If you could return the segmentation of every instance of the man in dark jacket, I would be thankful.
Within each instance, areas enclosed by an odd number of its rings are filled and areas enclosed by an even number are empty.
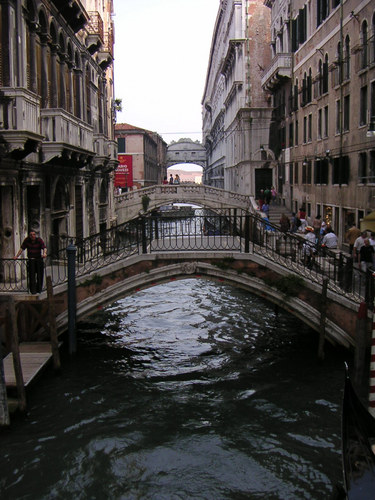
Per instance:
[[[44,264],[42,259],[46,258],[47,252],[46,246],[43,240],[36,236],[36,231],[31,230],[28,235],[21,244],[21,247],[14,258],[16,260],[24,250],[27,250],[28,264],[28,282],[30,291],[32,294],[41,293],[43,286]]]

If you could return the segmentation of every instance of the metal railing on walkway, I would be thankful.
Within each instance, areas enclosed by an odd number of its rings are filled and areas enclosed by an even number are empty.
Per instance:
[[[256,254],[285,268],[286,272],[294,273],[318,284],[322,284],[324,279],[328,279],[328,287],[334,292],[358,303],[364,301],[373,304],[374,290],[372,272],[361,272],[351,256],[338,250],[324,250],[315,245],[306,246],[304,235],[295,233],[284,233],[277,227],[257,215],[238,211],[233,215],[232,211],[218,215],[200,208],[192,217],[169,217],[165,215],[146,215],[86,238],[82,239],[71,237],[55,237],[53,244],[45,262],[45,274],[50,276],[54,286],[68,282],[67,250],[68,245],[74,245],[76,252],[76,277],[87,276],[113,263],[138,254],[184,252],[215,252]],[[28,284],[27,259],[0,259],[0,292],[28,292]]]

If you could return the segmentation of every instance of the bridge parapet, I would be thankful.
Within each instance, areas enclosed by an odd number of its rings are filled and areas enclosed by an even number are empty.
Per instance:
[[[254,213],[254,207],[249,196],[210,186],[195,184],[181,184],[177,185],[157,185],[121,194],[115,197],[116,205],[117,223],[120,224],[136,217],[143,213],[143,201],[147,196],[148,200],[148,211],[158,208],[163,205],[174,203],[190,203],[217,211],[232,209],[237,209],[249,212]]]

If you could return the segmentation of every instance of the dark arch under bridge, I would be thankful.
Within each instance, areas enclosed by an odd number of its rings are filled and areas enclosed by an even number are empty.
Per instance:
[[[76,240],[74,249],[76,270],[77,317],[82,318],[102,307],[139,290],[172,280],[191,278],[209,279],[245,289],[278,305],[296,316],[316,330],[324,329],[328,339],[346,347],[356,344],[356,326],[358,309],[367,292],[360,275],[352,277],[348,282],[347,263],[340,254],[319,255],[316,260],[316,268],[307,267],[301,260],[303,247],[300,238],[294,235],[285,235],[256,216],[248,215],[214,216],[212,232],[205,228],[206,216],[172,220],[144,216],[82,241]],[[46,271],[51,277],[54,284],[54,293],[58,298],[56,305],[59,331],[66,331],[68,322],[67,306],[66,263],[66,241],[61,253],[51,258]],[[2,262],[3,282],[0,281],[0,290],[9,290],[17,282],[19,293],[27,288],[25,269],[19,269],[20,281],[15,281],[15,262],[9,258],[9,272],[6,271],[6,262]],[[321,293],[325,281],[328,285],[328,293],[323,316]],[[25,261],[17,261],[17,265],[25,266]]]

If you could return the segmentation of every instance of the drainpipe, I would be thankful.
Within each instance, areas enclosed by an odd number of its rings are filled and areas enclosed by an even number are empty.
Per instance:
[[[247,72],[246,76],[246,80],[247,106],[250,107],[251,105],[251,96],[250,89],[251,91],[250,76],[250,51],[249,28],[249,19],[248,0],[245,0],[245,30],[246,50]]]

